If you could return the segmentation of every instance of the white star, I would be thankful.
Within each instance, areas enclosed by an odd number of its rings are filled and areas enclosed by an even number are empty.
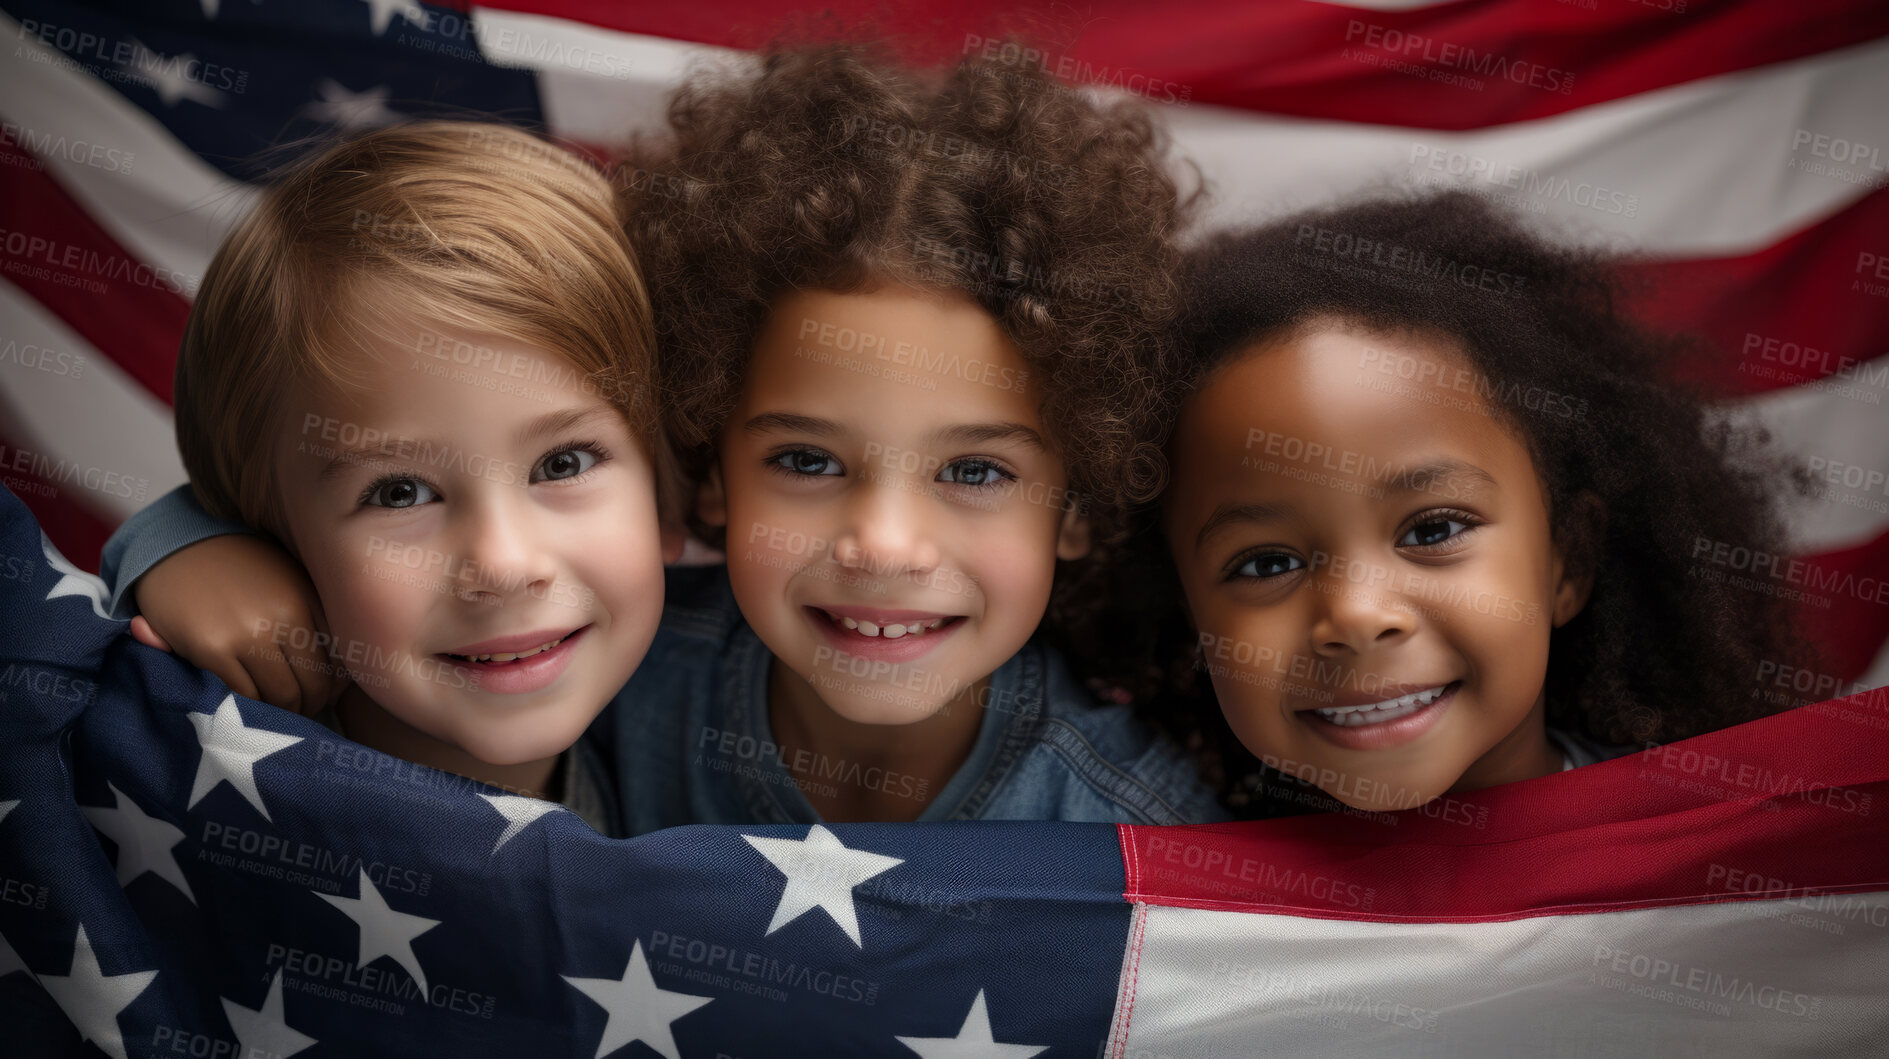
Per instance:
[[[253,767],[261,759],[300,742],[302,738],[245,726],[232,694],[227,694],[212,715],[193,711],[187,715],[195,727],[202,752],[187,808],[193,807],[220,782],[226,781],[249,801],[265,819],[271,819],[256,786]]]
[[[197,61],[193,52],[169,57],[150,50],[139,41],[132,39],[132,56],[122,65],[154,90],[167,107],[172,107],[187,97],[205,106],[221,108],[225,103],[224,92],[188,76],[189,67]]]
[[[157,974],[155,970],[104,976],[82,925],[78,929],[70,973],[66,976],[41,975],[39,981],[81,1034],[82,1042],[90,1040],[107,1054],[123,1059],[127,1057],[117,1018],[149,985]]]
[[[244,1056],[268,1056],[274,1059],[286,1059],[317,1043],[315,1039],[289,1028],[284,1020],[281,972],[279,968],[273,977],[261,1010],[249,1009],[227,998],[220,998],[227,1019],[239,1043],[239,1053]]]
[[[217,18],[219,11],[219,0],[201,0],[201,3],[205,18],[212,21]]]
[[[485,800],[508,821],[508,825],[496,840],[491,852],[495,853],[510,840],[546,814],[564,808],[560,804],[544,799],[507,795],[489,795],[481,793],[477,796]]]
[[[428,991],[425,977],[411,946],[412,940],[438,925],[440,921],[395,911],[388,906],[363,868],[360,872],[360,896],[352,899],[315,891],[311,892],[347,914],[359,928],[358,968],[363,968],[382,955],[390,957],[413,977],[423,993]]]
[[[417,0],[363,0],[370,8],[370,26],[377,37],[382,36],[389,27],[393,17],[397,14],[408,22],[423,28],[427,22],[427,13]]]
[[[33,973],[5,938],[4,935],[0,935],[0,978],[16,971],[23,971],[32,977]]]
[[[851,890],[861,883],[904,862],[899,858],[850,849],[822,825],[814,824],[804,841],[745,835],[741,836],[785,875],[788,880],[766,933],[770,934],[813,908],[822,908],[856,945],[863,946]]]
[[[44,599],[48,601],[65,596],[82,596],[89,600],[96,615],[107,620],[113,620],[107,607],[110,595],[108,587],[96,576],[79,569],[66,559],[42,532],[42,550],[45,558],[62,576]]]
[[[117,876],[121,889],[142,873],[149,872],[174,885],[195,905],[194,896],[172,852],[173,848],[184,838],[184,832],[167,821],[149,816],[129,797],[108,782],[114,801],[113,807],[81,806],[82,810],[95,828],[113,840],[118,847]]]
[[[19,799],[8,800],[0,803],[0,822],[4,820],[17,805],[21,804]]]
[[[357,93],[331,79],[323,78],[317,87],[322,99],[305,104],[299,113],[314,120],[346,129],[383,126],[401,121],[401,115],[385,105],[391,91],[383,85]]]
[[[995,1043],[990,1025],[984,989],[980,989],[956,1037],[944,1038],[896,1037],[898,1041],[926,1059],[1026,1059],[1047,1050],[1048,1046],[1013,1045]]]
[[[606,1010],[607,1020],[595,1057],[599,1059],[639,1039],[667,1059],[680,1059],[670,1023],[715,999],[661,989],[654,982],[639,941],[635,942],[621,979],[561,977]]]

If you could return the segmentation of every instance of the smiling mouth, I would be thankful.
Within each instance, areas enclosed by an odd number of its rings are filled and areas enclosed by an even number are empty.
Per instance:
[[[1365,705],[1318,709],[1311,711],[1321,720],[1340,727],[1352,728],[1387,723],[1415,714],[1462,685],[1460,680],[1399,697]]]
[[[943,615],[927,618],[909,618],[902,621],[881,623],[837,614],[819,607],[809,607],[820,614],[836,627],[862,636],[889,639],[923,636],[962,620],[962,616]]]
[[[502,665],[524,660],[556,648],[573,634],[568,633],[537,646],[516,652],[505,652],[471,655],[442,652],[447,657],[471,664]]]

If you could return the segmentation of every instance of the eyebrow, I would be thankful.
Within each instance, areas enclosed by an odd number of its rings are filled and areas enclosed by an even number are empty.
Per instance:
[[[970,445],[1012,440],[1046,450],[1047,446],[1039,432],[1024,424],[1013,422],[993,422],[955,425],[939,429],[930,435],[929,440],[935,443]],[[828,419],[786,412],[768,412],[753,417],[743,424],[744,433],[759,434],[778,431],[829,437],[847,433],[841,425]]]
[[[451,447],[430,439],[417,439],[387,433],[379,445],[337,446],[319,474],[318,481],[324,484],[355,466],[378,459],[387,460],[404,458],[397,453],[388,451],[387,443],[398,443],[402,449],[445,450]],[[512,442],[514,446],[522,446],[537,438],[565,432],[598,417],[612,415],[614,411],[604,405],[584,408],[566,408],[546,413],[522,425],[514,435]]]
[[[1493,488],[1497,486],[1496,479],[1487,471],[1466,461],[1442,456],[1414,466],[1404,468],[1385,478],[1384,485],[1388,491],[1402,493],[1428,491],[1435,482],[1449,480],[1469,480]]]
[[[1280,520],[1287,515],[1289,508],[1284,505],[1262,503],[1240,504],[1229,501],[1218,505],[1197,533],[1195,546],[1198,551],[1212,534],[1229,525],[1242,522],[1264,522]]]
[[[827,419],[786,412],[768,412],[751,417],[743,426],[744,433],[759,434],[777,431],[831,436],[843,432],[839,424]]]
[[[1496,488],[1496,480],[1488,471],[1466,461],[1445,457],[1400,469],[1386,477],[1383,484],[1387,492],[1403,494],[1428,491],[1438,481],[1467,479]],[[1217,506],[1197,533],[1195,546],[1198,551],[1213,533],[1234,523],[1276,521],[1287,517],[1292,510],[1288,505],[1265,503],[1238,503],[1230,501]]]

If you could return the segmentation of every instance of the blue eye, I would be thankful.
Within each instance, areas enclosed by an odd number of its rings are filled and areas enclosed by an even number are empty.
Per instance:
[[[935,480],[943,482],[977,488],[986,488],[996,485],[999,481],[1014,480],[1014,476],[995,464],[985,460],[967,459],[952,462],[944,466]]]
[[[843,468],[835,458],[819,449],[798,448],[785,451],[769,458],[766,464],[785,473],[803,476],[835,476],[843,474]]]
[[[1395,543],[1400,547],[1430,547],[1444,543],[1474,528],[1472,524],[1461,519],[1437,516],[1417,523]]]
[[[604,455],[591,446],[585,445],[564,448],[545,456],[533,470],[530,481],[534,483],[545,481],[557,481],[576,477],[600,463]]]
[[[368,486],[359,502],[365,506],[377,506],[394,509],[402,509],[420,505],[438,499],[438,495],[430,485],[418,479],[409,477],[389,476],[377,480]]]
[[[1248,557],[1240,561],[1228,578],[1268,579],[1279,577],[1305,567],[1305,562],[1296,556],[1278,552],[1267,552]]]

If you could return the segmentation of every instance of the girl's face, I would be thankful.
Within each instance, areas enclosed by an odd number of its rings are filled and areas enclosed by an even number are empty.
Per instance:
[[[1573,617],[1585,600],[1585,586],[1568,579],[1551,537],[1546,497],[1526,448],[1493,414],[1465,357],[1436,340],[1360,333],[1331,326],[1256,345],[1217,371],[1183,409],[1172,448],[1173,482],[1166,501],[1166,531],[1217,696],[1236,736],[1268,765],[1316,784],[1349,806],[1372,810],[1408,809],[1453,789],[1470,789],[1542,775],[1561,766],[1544,733],[1543,690],[1551,629]]]
[[[410,727],[496,766],[543,760],[568,748],[627,680],[652,641],[663,605],[663,551],[680,552],[680,535],[659,530],[652,467],[621,416],[565,358],[503,338],[446,332],[417,335],[358,358],[359,389],[345,396],[320,388],[287,401],[274,458],[293,546],[313,581],[335,642],[328,652],[374,703]]]
[[[924,721],[953,699],[972,692],[1027,641],[1046,610],[1056,558],[1078,558],[1088,550],[1087,528],[1039,417],[1036,383],[994,319],[967,299],[890,284],[866,293],[795,292],[777,301],[748,361],[742,393],[722,435],[718,477],[704,489],[699,511],[707,523],[724,526],[731,584],[743,615],[782,666],[838,715],[857,724],[899,725]]]

